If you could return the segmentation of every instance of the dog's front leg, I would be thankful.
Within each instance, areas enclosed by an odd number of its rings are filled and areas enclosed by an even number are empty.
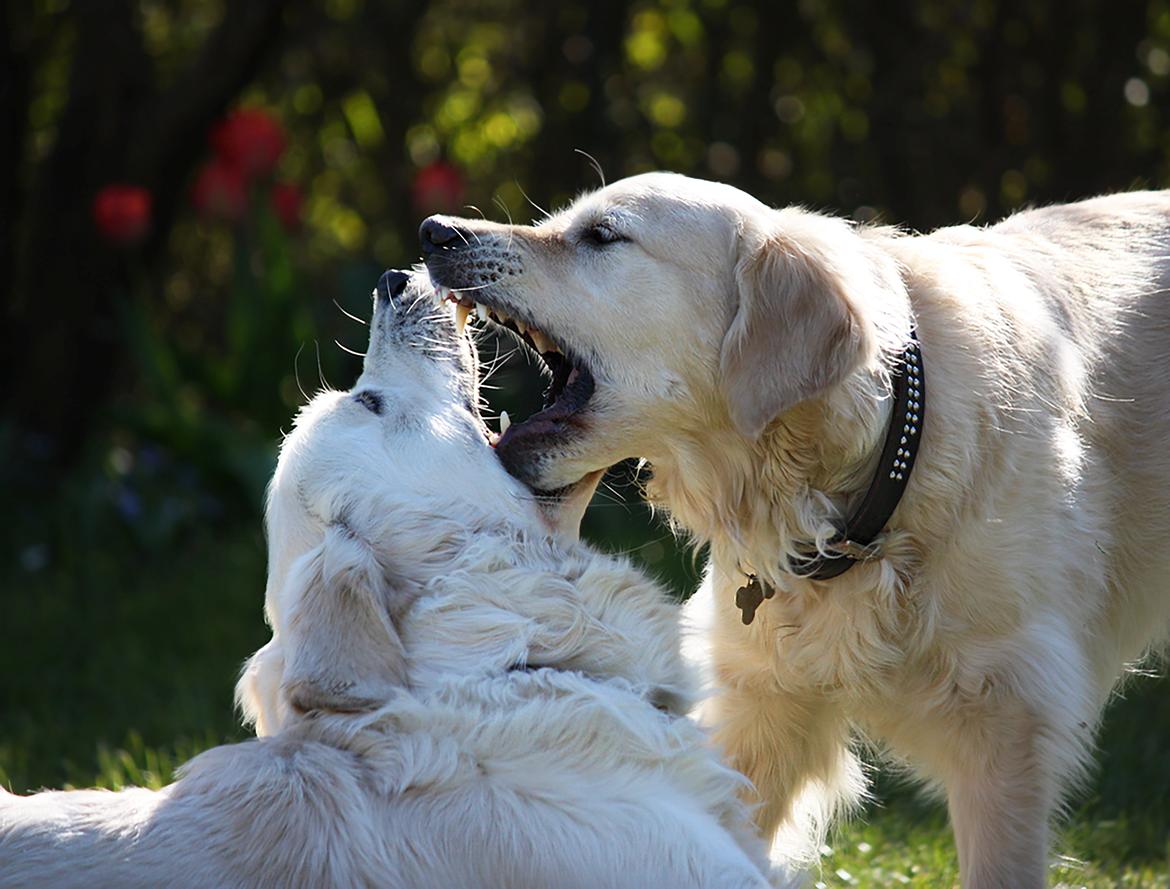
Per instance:
[[[966,748],[966,755],[953,757],[946,782],[949,811],[954,832],[964,889],[1042,889],[1047,885],[1046,870],[1049,841],[1049,823],[1056,800],[1056,787],[1052,776],[1046,773],[1038,745],[1041,726],[1024,708],[1013,707],[967,730],[982,737],[986,746],[959,744],[958,749]]]
[[[849,726],[836,705],[823,698],[790,694],[775,688],[766,690],[746,685],[730,685],[721,689],[707,704],[702,718],[713,726],[715,739],[733,766],[749,777],[758,795],[757,824],[764,838],[772,839],[782,827],[783,852],[790,857],[809,852],[818,845],[834,813],[857,803],[865,790],[862,770],[849,744]]]
[[[1077,773],[1087,750],[1091,720],[1076,713],[1079,696],[1068,672],[1054,667],[1047,674],[1047,690],[1062,693],[1057,701],[1027,700],[989,678],[980,693],[964,694],[956,690],[944,716],[937,713],[926,723],[907,718],[901,742],[912,736],[910,745],[894,744],[945,785],[964,889],[1043,889],[1047,884],[1050,825],[1063,786]]]

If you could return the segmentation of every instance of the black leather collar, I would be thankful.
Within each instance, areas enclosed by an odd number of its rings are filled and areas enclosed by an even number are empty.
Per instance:
[[[832,554],[819,554],[812,545],[800,547],[808,555],[790,561],[791,573],[810,580],[829,580],[846,572],[857,562],[876,558],[874,542],[882,532],[899,503],[913,468],[921,440],[925,416],[925,381],[920,345],[915,331],[911,330],[909,341],[891,372],[894,404],[877,470],[860,504],[845,521],[827,545]],[[741,609],[744,624],[750,624],[758,607],[764,599],[772,597],[775,590],[752,574],[747,583],[736,592],[736,606]]]

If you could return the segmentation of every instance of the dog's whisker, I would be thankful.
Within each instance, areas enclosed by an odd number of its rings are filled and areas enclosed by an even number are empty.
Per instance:
[[[364,358],[367,354],[364,352],[358,352],[344,345],[336,339],[332,341],[343,351],[356,357]]]
[[[460,286],[457,291],[460,294],[489,288],[495,285],[488,283],[487,284],[477,285]]]
[[[514,180],[514,182],[524,198],[529,204],[541,214],[544,219],[550,218],[552,214],[547,210],[538,205],[528,194],[518,180]]]
[[[455,227],[454,231],[463,242],[465,246],[470,246],[470,241],[467,239],[465,231],[460,227]],[[477,236],[477,242],[479,241],[478,236]]]
[[[510,228],[513,224],[513,218],[509,208],[499,195],[496,195],[493,200],[501,209],[504,213]]]
[[[600,164],[594,156],[579,148],[573,148],[574,152],[587,158],[598,175],[602,188],[606,188],[606,179],[604,173]]]
[[[311,400],[304,388],[299,377],[299,359],[305,347],[305,343],[303,340],[294,357],[294,379],[298,389],[305,403]]]
[[[414,311],[417,306],[425,299],[429,298],[425,293],[419,293],[406,310],[406,313],[409,314]]]
[[[324,375],[321,357],[321,352],[318,340],[314,339],[314,344],[316,356],[316,361],[319,379],[319,383],[322,389],[329,389],[331,388]]]
[[[339,304],[335,298],[331,301],[341,313],[352,320],[366,327],[367,322],[349,312]]]

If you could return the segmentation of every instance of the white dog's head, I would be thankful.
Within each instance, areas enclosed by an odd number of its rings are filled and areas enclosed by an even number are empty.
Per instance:
[[[370,710],[382,705],[399,686],[424,687],[446,676],[552,665],[645,684],[658,703],[681,707],[685,683],[677,652],[676,617],[659,590],[622,561],[600,556],[576,542],[576,524],[594,485],[586,482],[555,507],[540,502],[500,466],[479,413],[476,356],[449,308],[437,302],[427,276],[388,271],[377,287],[363,372],[351,391],[320,394],[302,410],[284,443],[270,490],[267,518],[270,563],[265,606],[274,639],[251,660],[238,687],[239,702],[263,735],[277,729],[292,714]]]
[[[515,475],[539,490],[553,490],[627,457],[661,458],[682,435],[736,435],[750,443],[781,413],[840,384],[855,370],[873,364],[884,344],[877,310],[886,292],[904,292],[895,266],[870,249],[849,223],[797,209],[773,210],[731,186],[662,173],[633,176],[587,195],[535,226],[500,225],[479,220],[430,217],[419,231],[431,278],[466,304],[480,304],[491,316],[521,331],[550,364],[558,400],[539,414],[511,427],[499,442],[499,457]]]

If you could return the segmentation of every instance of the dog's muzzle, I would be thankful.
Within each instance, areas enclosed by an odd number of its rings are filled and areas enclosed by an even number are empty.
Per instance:
[[[432,216],[424,220],[419,229],[420,247],[425,258],[438,251],[449,250],[470,243],[467,234],[464,230],[452,225],[440,216]]]

